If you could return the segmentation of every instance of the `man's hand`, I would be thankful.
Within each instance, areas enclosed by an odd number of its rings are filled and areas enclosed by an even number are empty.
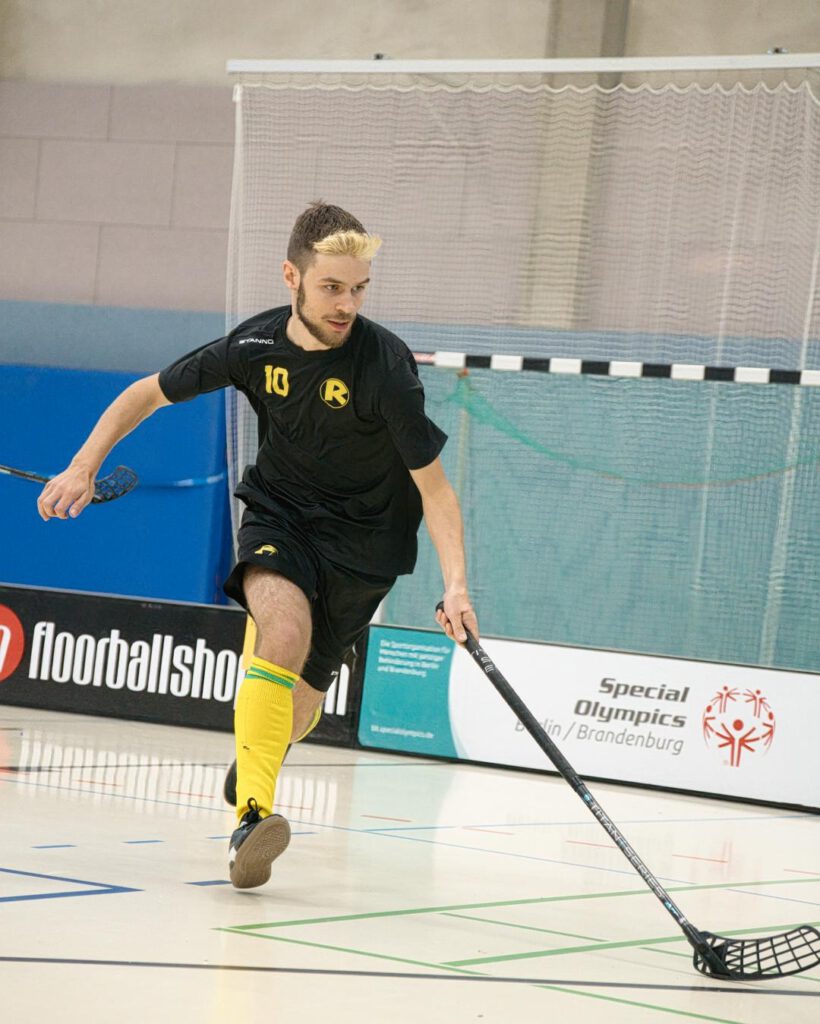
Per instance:
[[[88,469],[73,463],[46,484],[37,501],[38,512],[43,520],[47,521],[51,518],[76,518],[94,498],[95,474]]]
[[[93,499],[96,474],[107,456],[117,443],[157,409],[170,404],[159,386],[159,373],[135,381],[116,397],[103,413],[83,445],[75,455],[68,467],[45,486],[37,502],[38,511],[42,520],[76,518]]]
[[[445,593],[443,600],[436,611],[436,620],[448,637],[463,645],[467,640],[465,626],[477,640],[479,636],[477,619],[466,592],[461,591],[453,593]]]

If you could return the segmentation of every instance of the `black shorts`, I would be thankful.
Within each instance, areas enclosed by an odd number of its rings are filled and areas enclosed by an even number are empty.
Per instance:
[[[357,640],[362,636],[378,606],[393,586],[395,580],[357,573],[329,562],[313,547],[294,520],[284,509],[280,515],[250,505],[244,512],[238,534],[238,562],[224,584],[224,593],[247,609],[243,585],[245,566],[251,564],[281,574],[299,587],[311,602],[312,616],[311,647],[301,675],[315,689],[324,692],[330,688],[343,661]]]

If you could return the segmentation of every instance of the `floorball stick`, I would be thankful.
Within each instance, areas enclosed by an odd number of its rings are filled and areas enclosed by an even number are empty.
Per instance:
[[[136,485],[138,481],[136,473],[128,467],[118,466],[112,473],[97,480],[95,484],[95,492],[91,503],[105,503],[121,497],[131,491]],[[0,473],[27,480],[40,483],[47,483],[51,478],[6,466],[0,464]]]
[[[705,975],[736,980],[749,980],[790,975],[808,970],[820,964],[820,932],[809,925],[801,926],[786,932],[762,938],[737,939],[699,930],[690,923],[590,792],[580,777],[471,633],[467,629],[466,649],[538,745],[584,803],[618,848],[676,922],[694,950],[693,962],[696,969]],[[441,602],[437,610],[444,610]]]

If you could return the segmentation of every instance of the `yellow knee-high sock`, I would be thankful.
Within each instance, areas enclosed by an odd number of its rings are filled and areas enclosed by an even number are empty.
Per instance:
[[[298,678],[298,674],[254,656],[241,687],[235,709],[235,729],[237,764],[237,816],[240,820],[248,808],[248,799],[255,798],[263,818],[272,813],[276,783],[283,759],[291,737],[293,717],[293,688]]]

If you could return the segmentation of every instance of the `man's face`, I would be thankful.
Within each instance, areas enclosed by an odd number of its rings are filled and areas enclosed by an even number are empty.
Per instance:
[[[353,323],[364,299],[365,291],[369,278],[370,264],[366,261],[349,256],[333,256],[318,253],[302,275],[296,272],[291,289],[296,285],[296,314],[310,334],[323,345],[329,348],[337,348],[344,344],[350,334]]]

